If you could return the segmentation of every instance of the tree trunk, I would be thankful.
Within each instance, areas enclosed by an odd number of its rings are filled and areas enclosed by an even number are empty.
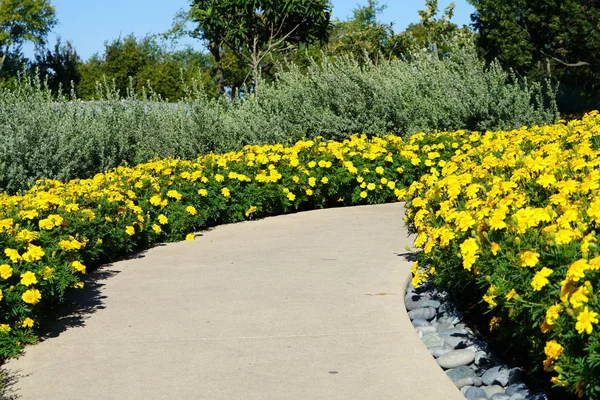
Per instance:
[[[219,96],[225,93],[224,86],[224,72],[221,63],[221,56],[220,49],[215,45],[210,45],[210,52],[213,57],[215,61],[216,69],[217,91]]]
[[[257,43],[259,39],[255,37],[254,40],[252,52],[251,57],[251,66],[252,70],[253,78],[254,91],[255,99],[258,99],[259,72],[260,57],[259,50]]]

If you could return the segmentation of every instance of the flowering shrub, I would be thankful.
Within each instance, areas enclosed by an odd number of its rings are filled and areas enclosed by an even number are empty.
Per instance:
[[[555,125],[494,132],[456,132],[449,134],[455,154],[430,170],[408,188],[406,198],[410,201],[406,218],[418,234],[414,245],[424,250],[413,270],[413,284],[418,285],[429,276],[456,289],[477,288],[482,302],[489,308],[490,328],[511,334],[529,350],[531,359],[551,374],[553,383],[586,398],[597,398],[600,394],[600,329],[599,322],[600,256],[596,232],[600,224],[600,115],[594,111],[582,119]]]
[[[419,135],[407,142],[396,136],[371,139],[356,135],[342,142],[317,140],[299,142],[293,146],[247,146],[242,151],[216,155],[210,154],[191,161],[176,159],[162,159],[131,167],[120,167],[89,179],[73,180],[66,183],[51,180],[41,181],[22,196],[0,195],[0,359],[15,355],[23,344],[33,342],[50,308],[61,301],[66,289],[83,287],[82,277],[88,268],[112,257],[147,247],[155,242],[194,239],[190,232],[206,226],[298,210],[339,205],[380,203],[396,200],[400,190],[423,173],[431,161],[424,158],[425,142],[438,136]],[[421,146],[414,144],[417,139],[423,142]]]

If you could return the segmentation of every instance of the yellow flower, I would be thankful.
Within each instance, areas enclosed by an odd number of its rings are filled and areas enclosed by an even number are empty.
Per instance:
[[[474,264],[478,257],[477,255],[479,251],[479,247],[477,243],[476,239],[472,238],[467,239],[460,245],[461,253],[463,260],[463,267],[468,270],[471,270],[472,265]]]
[[[310,168],[314,168],[316,166],[316,162],[315,161],[311,161],[306,165]]]
[[[60,215],[52,214],[46,218],[54,224],[54,226],[59,226],[63,224],[63,219]]]
[[[19,212],[19,216],[23,219],[27,219],[31,220],[38,217],[38,212],[35,210],[22,210],[20,211]]]
[[[17,250],[9,248],[6,248],[4,252],[5,252],[5,254],[11,261],[11,262],[15,263],[21,260],[22,260],[22,258],[19,254]]]
[[[556,179],[554,175],[550,174],[542,174],[544,175],[540,175],[536,181],[540,185],[545,188],[548,188],[556,183]]]
[[[217,182],[222,182],[224,180],[224,176],[220,174],[216,174],[214,177]]]
[[[327,177],[323,177],[321,180],[321,181],[323,184],[327,184],[329,181]]]
[[[592,324],[597,324],[599,321],[597,317],[599,314],[593,311],[589,311],[588,307],[586,306],[583,311],[581,311],[577,317],[576,327],[577,333],[581,334],[585,331],[587,334],[591,334],[593,329]]]
[[[583,277],[586,270],[590,269],[590,266],[585,259],[581,259],[574,262],[569,268],[566,275],[566,279],[570,281],[578,282]]]
[[[41,299],[41,294],[39,290],[38,289],[32,288],[33,289],[29,289],[22,294],[22,300],[26,303],[34,305],[38,303]]]
[[[366,191],[361,191],[360,193],[360,197],[364,199],[364,197],[365,199],[368,195]]]
[[[42,276],[43,280],[48,280],[54,277],[54,269],[48,266],[46,266],[40,271]]]
[[[226,198],[229,198],[230,196],[230,192],[228,188],[223,188],[221,191],[222,195]]]
[[[150,202],[153,206],[157,206],[161,205],[162,199],[160,195],[156,194],[157,195],[153,195],[150,199]]]
[[[371,191],[375,189],[376,185],[373,183],[368,183],[367,188],[367,190]]]
[[[86,267],[79,261],[73,261],[71,265],[74,269],[82,273],[85,273],[86,271]]]
[[[524,252],[520,254],[521,266],[531,267],[536,266],[539,260],[539,253],[531,251],[524,251]]]
[[[182,196],[178,191],[174,190],[169,190],[166,195],[167,195],[167,197],[173,198],[177,200],[181,200],[182,198]]]
[[[30,285],[38,283],[35,273],[31,272],[32,271],[27,271],[27,272],[20,274],[21,278],[20,283],[25,286],[30,286]]]
[[[40,247],[29,243],[27,251],[22,255],[23,260],[27,262],[34,262],[40,260],[45,255],[45,251]]]
[[[187,234],[185,238],[186,241],[193,241],[195,238],[194,234],[190,234],[192,233],[188,234]]]
[[[544,370],[551,373],[552,369],[551,366],[554,361],[557,360],[564,350],[564,347],[554,340],[550,340],[545,344],[544,352],[547,358],[544,362]]]
[[[164,225],[168,223],[168,219],[164,214],[160,214],[158,217],[158,222],[162,225]]]
[[[9,325],[7,324],[0,324],[0,333],[7,333],[11,331],[11,329]]]
[[[380,166],[377,166],[375,170],[377,174],[383,174],[384,172],[384,168]]]
[[[196,215],[197,213],[197,211],[195,207],[193,206],[187,206],[185,210],[191,215]]]
[[[126,226],[125,231],[127,235],[132,236],[135,234],[135,228],[132,226]]]
[[[21,325],[23,327],[32,328],[34,324],[34,321],[30,318],[28,317],[24,319]]]
[[[290,201],[294,201],[296,197],[292,192],[288,192],[287,195],[288,200]]]
[[[583,286],[579,288],[570,296],[569,300],[571,304],[574,308],[579,308],[589,301],[588,294],[589,296],[589,290],[584,286]]]
[[[13,219],[1,219],[0,222],[0,232],[6,230],[10,229],[12,228],[14,223]]]
[[[197,192],[200,196],[205,197],[208,195],[208,191],[205,189],[199,189]]]
[[[387,184],[387,186],[388,188],[393,190],[394,188],[395,190],[396,182],[394,181],[389,181]]]
[[[497,243],[493,242],[492,241],[491,247],[491,251],[494,256],[501,250],[500,246]]]
[[[305,191],[308,196],[312,196],[313,195],[313,191],[310,189],[306,189]]]
[[[43,219],[39,221],[38,224],[41,229],[50,230],[54,228],[54,224],[51,220],[47,219]]]
[[[549,283],[549,280],[546,278],[553,273],[553,270],[546,267],[543,267],[542,269],[537,272],[531,282],[531,286],[535,291],[539,291],[540,290]]]
[[[505,297],[507,301],[513,300],[512,299],[517,297],[518,295],[515,289],[514,288],[510,290]]]
[[[493,316],[490,321],[489,324],[489,328],[490,332],[491,332],[498,327],[501,320],[501,318],[494,316]]]
[[[316,184],[316,178],[314,177],[309,177],[308,182],[309,186],[314,187]]]
[[[246,217],[250,216],[253,213],[257,211],[257,207],[256,206],[252,206],[248,209],[247,209],[245,213]]]
[[[74,285],[73,283],[73,288],[78,289],[80,289],[84,287],[84,282],[80,282],[82,281],[78,282],[77,281]]]
[[[5,280],[11,277],[13,273],[13,269],[7,264],[4,264],[0,265],[0,277]]]

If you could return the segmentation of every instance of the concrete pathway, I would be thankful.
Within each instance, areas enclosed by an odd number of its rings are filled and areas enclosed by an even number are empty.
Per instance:
[[[27,349],[22,357],[4,366],[17,377],[16,392],[22,399],[89,399],[406,399],[464,399],[429,354],[412,327],[404,309],[404,290],[411,264],[403,255],[405,246],[413,243],[402,224],[404,211],[402,203],[312,211],[223,226],[203,233],[194,240],[155,247],[140,256],[102,267],[85,290],[75,314],[59,315],[53,336]]]

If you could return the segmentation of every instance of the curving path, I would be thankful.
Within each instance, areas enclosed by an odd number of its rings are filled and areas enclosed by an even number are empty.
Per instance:
[[[23,399],[212,399],[465,399],[430,356],[415,332],[404,310],[404,290],[411,263],[404,258],[405,246],[413,244],[403,225],[403,204],[394,204],[318,210],[223,226],[202,233],[192,242],[181,242],[156,247],[136,257],[102,267],[75,300],[75,313],[60,315],[52,336],[27,350],[22,357],[4,366],[16,378],[15,395]]]

